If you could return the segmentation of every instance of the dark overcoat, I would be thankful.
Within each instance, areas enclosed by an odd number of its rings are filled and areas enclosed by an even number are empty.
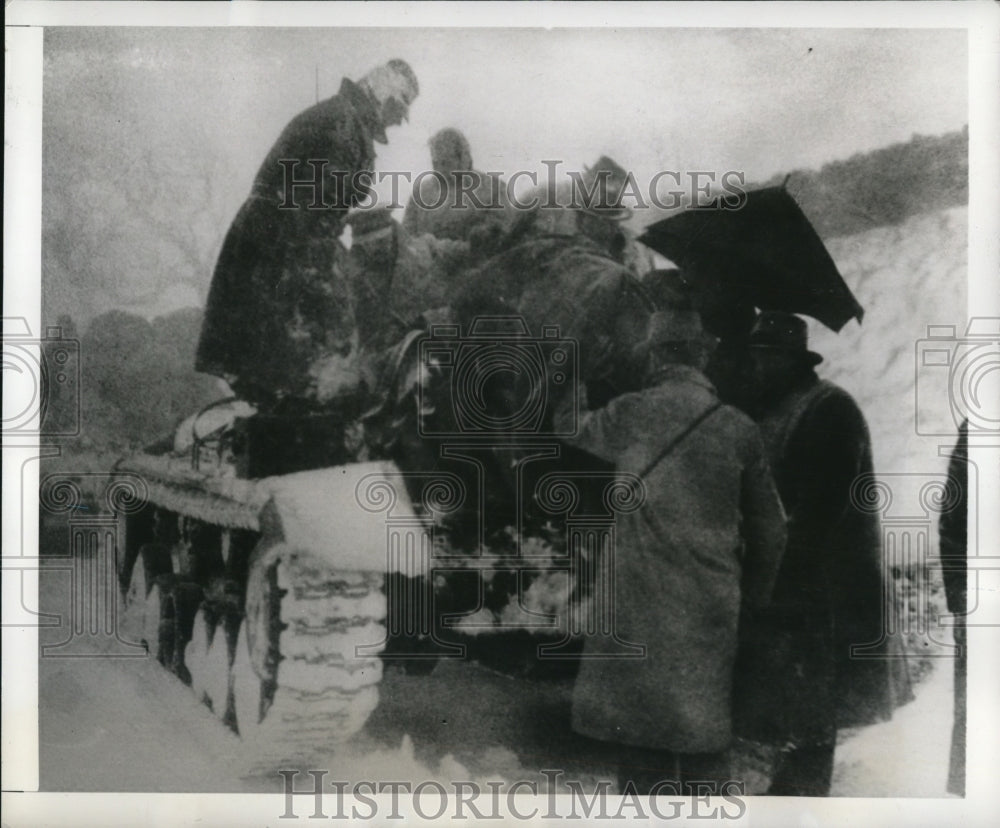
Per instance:
[[[706,417],[644,476],[645,502],[637,511],[616,516],[614,547],[602,549],[601,570],[613,574],[611,614],[617,639],[599,634],[587,636],[572,704],[573,729],[593,738],[622,744],[692,753],[721,751],[730,743],[732,674],[741,606],[745,601],[760,604],[768,599],[784,546],[785,519],[757,427],[745,414],[723,405]],[[693,367],[676,365],[666,370],[657,386],[614,398],[605,408],[581,415],[575,444],[612,463],[621,472],[641,474],[681,433],[719,401],[709,381]],[[608,658],[623,652],[620,640],[646,648],[639,658]]]
[[[226,378],[237,393],[255,403],[271,404],[285,397],[306,398],[314,395],[316,378],[311,369],[322,358],[349,353],[355,344],[354,297],[343,261],[345,251],[338,241],[346,212],[366,195],[369,189],[355,174],[372,168],[375,156],[373,141],[385,136],[370,95],[345,78],[338,94],[300,113],[289,123],[259,169],[251,193],[236,216],[225,239],[214,272],[196,355],[196,370]],[[305,162],[317,159],[325,163],[322,191],[300,186],[290,190],[288,175],[299,181],[313,177],[313,168]]]
[[[954,616],[953,631],[955,643],[959,648],[954,658],[953,723],[947,791],[963,797],[965,792],[967,689],[967,639],[966,634],[968,547],[968,533],[967,529],[969,472],[968,441],[968,421],[964,420],[960,426],[958,439],[949,462],[948,474],[956,496],[952,508],[942,513],[939,526],[941,563],[948,611]]]
[[[809,745],[832,744],[838,728],[869,724],[889,718],[896,700],[892,677],[903,655],[885,623],[892,606],[886,591],[879,516],[851,495],[852,483],[873,470],[870,438],[864,416],[850,395],[832,383],[820,380],[810,369],[787,395],[757,418],[788,518],[788,542],[770,607],[747,615],[742,632],[736,691],[737,729],[740,735],[763,741]]]

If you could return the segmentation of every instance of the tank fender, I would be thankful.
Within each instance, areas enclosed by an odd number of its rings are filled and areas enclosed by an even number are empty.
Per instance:
[[[427,573],[431,540],[429,526],[416,513],[408,495],[403,474],[391,460],[350,464],[296,473],[268,479],[266,483],[270,496],[260,514],[261,546],[266,548],[281,544],[288,548],[305,552],[336,570],[383,573],[402,572],[410,576]]]

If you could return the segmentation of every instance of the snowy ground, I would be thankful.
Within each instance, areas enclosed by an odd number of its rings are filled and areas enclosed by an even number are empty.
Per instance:
[[[241,772],[241,742],[179,681],[150,659],[110,659],[96,652],[93,658],[42,658],[39,665],[40,779],[42,790],[84,791],[259,792],[278,790],[279,777],[244,777]],[[514,680],[468,662],[441,662],[430,676],[407,676],[392,668],[382,683],[382,702],[362,734],[329,758],[331,777],[353,780],[365,778],[440,779],[539,779],[540,768],[562,768],[567,777],[591,786],[596,778],[613,778],[611,765],[592,742],[575,737],[569,730],[569,682]],[[951,661],[941,658],[917,689],[916,700],[897,711],[893,721],[852,732],[838,748],[833,794],[844,796],[944,796],[951,722]],[[42,576],[43,609],[58,612],[68,606],[69,572],[53,572]],[[65,637],[65,630],[43,630],[41,640],[57,641]],[[399,750],[405,736],[414,749]]]
[[[949,659],[936,659],[932,671],[918,686],[914,701],[897,710],[891,721],[860,729],[841,742],[837,749],[832,793],[842,796],[944,797],[947,780],[952,718],[952,694],[953,662]]]

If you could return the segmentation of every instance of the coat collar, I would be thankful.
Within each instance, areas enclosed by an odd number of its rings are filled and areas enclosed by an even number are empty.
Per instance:
[[[703,373],[693,366],[682,364],[674,364],[665,366],[653,373],[649,379],[649,388],[670,383],[690,383],[710,391],[713,395],[717,394],[715,387]]]
[[[796,401],[809,394],[820,381],[813,367],[807,367],[799,374],[790,378],[786,386],[782,389],[767,394],[750,406],[749,410],[754,419],[768,417],[794,406]]]
[[[385,128],[380,119],[375,101],[367,91],[355,82],[347,78],[343,78],[338,95],[349,102],[355,110],[375,141],[383,144],[387,143]]]

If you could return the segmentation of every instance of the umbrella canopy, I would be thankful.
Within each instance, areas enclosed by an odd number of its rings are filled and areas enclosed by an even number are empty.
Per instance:
[[[697,279],[710,278],[719,280],[726,290],[764,310],[779,310],[811,316],[837,332],[853,317],[861,322],[864,311],[847,286],[822,241],[798,205],[784,187],[772,187],[748,192],[742,207],[734,210],[718,199],[711,207],[686,210],[648,226],[638,240],[685,268],[694,268]]]

